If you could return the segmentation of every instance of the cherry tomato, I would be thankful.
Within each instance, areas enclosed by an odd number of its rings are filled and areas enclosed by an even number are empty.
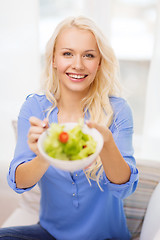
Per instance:
[[[69,134],[68,133],[63,131],[63,132],[60,133],[59,137],[59,141],[63,143],[66,143],[67,142],[69,138]]]

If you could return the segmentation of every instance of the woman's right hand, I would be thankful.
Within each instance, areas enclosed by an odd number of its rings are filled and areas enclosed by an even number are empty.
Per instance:
[[[29,121],[31,125],[31,126],[28,133],[28,144],[30,148],[37,156],[39,155],[39,151],[37,145],[38,140],[41,134],[49,127],[48,120],[46,117],[43,121],[33,116],[31,117],[30,117]]]

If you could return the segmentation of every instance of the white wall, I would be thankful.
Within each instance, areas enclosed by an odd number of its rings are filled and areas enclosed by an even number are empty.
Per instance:
[[[157,0],[157,18],[156,23],[155,40],[153,53],[148,79],[147,89],[146,100],[146,110],[145,115],[144,130],[143,134],[142,153],[142,158],[150,159],[160,161],[160,1]]]
[[[15,140],[12,127],[11,126],[11,120],[17,117],[21,104],[24,102],[25,98],[29,93],[34,92],[39,85],[39,55],[38,32],[39,11],[38,0],[7,0],[3,1],[1,0],[0,3],[0,110],[1,114],[0,121],[0,176],[1,179],[6,173],[9,163],[12,158],[15,145]]]
[[[111,24],[113,1],[111,0],[84,0],[84,4],[83,13],[88,17],[92,19],[96,22],[103,32],[107,37],[108,39],[110,38],[111,30]]]

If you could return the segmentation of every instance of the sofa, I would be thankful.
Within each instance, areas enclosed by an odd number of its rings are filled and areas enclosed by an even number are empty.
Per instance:
[[[137,188],[134,193],[124,200],[124,208],[127,220],[128,227],[132,235],[132,240],[158,240],[154,239],[156,235],[160,228],[160,204],[159,206],[160,198],[160,162],[148,160],[137,160],[137,167],[139,171],[139,180]]]
[[[146,160],[137,160],[137,167],[139,171],[139,182],[136,191],[130,196],[124,200],[124,208],[127,220],[128,227],[132,235],[132,240],[159,240],[160,238],[160,183],[160,162],[156,161]],[[27,225],[34,224],[38,222],[38,218],[40,198],[40,190],[37,184],[33,189],[24,193],[20,195],[18,207],[14,211],[4,223],[1,227],[5,227],[17,225]],[[12,124],[16,134],[16,121],[13,121]]]

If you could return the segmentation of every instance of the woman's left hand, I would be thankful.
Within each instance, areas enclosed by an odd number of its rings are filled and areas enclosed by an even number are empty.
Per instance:
[[[97,124],[98,123],[88,121],[87,123],[86,121],[86,123],[88,127],[97,129],[101,134],[103,136],[104,144],[107,143],[110,139],[112,135],[112,134],[108,127],[107,127],[103,125]]]

